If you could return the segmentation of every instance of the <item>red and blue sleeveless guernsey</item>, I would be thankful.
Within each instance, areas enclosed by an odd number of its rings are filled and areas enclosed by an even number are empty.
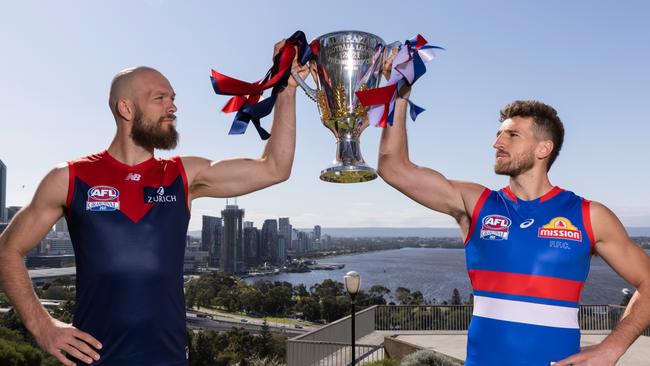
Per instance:
[[[76,257],[76,299],[73,321],[74,326],[98,339],[104,347],[99,351],[101,358],[92,365],[178,366],[187,364],[187,341],[183,281],[183,262],[187,229],[190,216],[187,200],[187,180],[180,157],[168,159],[152,158],[134,166],[124,165],[104,151],[69,163],[69,181],[66,217]],[[85,364],[73,358],[80,365]]]
[[[466,263],[474,295],[474,308],[468,334],[466,366],[510,365],[515,366],[546,366],[579,352],[580,336],[578,317],[580,293],[588,274],[594,242],[589,215],[589,202],[573,193],[557,187],[538,199],[527,201],[519,200],[507,187],[499,191],[484,190],[473,212],[471,226],[466,241]]]

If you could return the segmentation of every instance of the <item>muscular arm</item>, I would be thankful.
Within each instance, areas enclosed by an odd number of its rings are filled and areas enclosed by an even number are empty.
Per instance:
[[[32,201],[16,215],[4,232],[0,236],[0,285],[5,292],[27,328],[31,332],[41,348],[53,355],[64,364],[75,366],[72,362],[66,359],[60,351],[64,351],[90,364],[90,357],[99,357],[84,341],[99,349],[99,342],[91,336],[51,317],[39,301],[35,293],[23,260],[24,256],[39,243],[56,222],[63,214],[67,195],[68,167],[53,169],[43,180],[39,186]]]
[[[650,324],[650,259],[642,249],[629,239],[623,226],[614,213],[603,205],[593,201],[590,206],[590,213],[594,236],[596,253],[602,257],[620,276],[636,288],[636,292],[630,301],[621,320],[606,338],[598,345],[586,348],[579,353],[556,363],[557,366],[584,365],[613,366],[629,347]]]
[[[294,86],[287,86],[277,97],[274,112],[272,134],[267,143],[262,156],[258,159],[249,159],[243,158],[215,161],[197,157],[184,157],[183,162],[187,170],[190,199],[201,197],[231,197],[243,195],[284,181],[289,178],[293,162],[295,147],[295,99],[296,91]]]
[[[37,190],[32,202],[18,213],[0,237],[0,283],[23,321],[30,332],[34,333],[38,331],[39,325],[50,321],[50,316],[40,303],[34,291],[23,260],[24,256],[39,243],[56,222],[63,214],[67,191],[67,168],[57,168],[50,172],[43,180]]]
[[[605,206],[596,202],[591,202],[591,216],[596,244],[595,250],[622,278],[636,288],[636,292],[630,301],[620,322],[602,344],[616,353],[619,358],[642,332],[650,326],[650,259],[640,247],[630,240],[623,226],[616,216]]]
[[[440,173],[434,170],[414,164],[409,160],[405,122],[408,103],[405,99],[397,98],[393,126],[385,128],[382,135],[379,151],[378,173],[387,183],[417,202],[433,210],[450,215],[460,224],[462,233],[466,237],[469,227],[473,208],[485,187],[474,183],[449,180]]]

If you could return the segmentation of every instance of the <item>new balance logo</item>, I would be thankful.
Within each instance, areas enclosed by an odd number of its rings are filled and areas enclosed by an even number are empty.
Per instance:
[[[140,174],[132,173],[128,173],[128,174],[125,179],[127,181],[140,181],[141,177],[141,175]]]

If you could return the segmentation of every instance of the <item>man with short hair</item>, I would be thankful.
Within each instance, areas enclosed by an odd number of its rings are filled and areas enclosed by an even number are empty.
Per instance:
[[[285,181],[290,175],[295,149],[295,81],[291,77],[286,87],[277,95],[272,134],[260,159],[233,159],[213,162],[202,157],[174,157],[167,159],[154,157],[154,149],[173,149],[177,142],[175,93],[168,80],[157,70],[147,67],[136,67],[119,72],[112,81],[108,103],[117,125],[116,135],[107,150],[68,163],[52,170],[41,182],[31,203],[18,213],[0,238],[0,277],[2,287],[40,347],[68,366],[80,364],[169,366],[186,365],[188,348],[186,333],[183,285],[183,258],[192,200],[201,197],[227,197],[240,196]],[[65,324],[51,317],[38,301],[23,262],[24,255],[40,241],[62,215],[66,217],[76,256],[76,298],[73,324]],[[305,73],[294,59],[293,71]],[[275,54],[284,45],[283,41],[275,45]]]
[[[501,110],[501,125],[493,146],[496,151],[495,173],[510,176],[509,185],[496,192],[479,184],[448,179],[437,171],[415,165],[409,160],[405,123],[408,91],[396,100],[394,126],[384,129],[379,150],[378,173],[386,182],[417,202],[433,210],[450,215],[458,222],[465,242],[466,261],[474,295],[474,310],[468,334],[466,366],[513,365],[614,365],[632,343],[650,324],[650,259],[627,235],[623,226],[616,216],[602,204],[587,200],[551,184],[547,173],[560,151],[564,136],[564,127],[554,108],[537,101],[515,101]],[[592,253],[599,255],[619,274],[637,289],[619,323],[601,344],[580,351],[580,333],[578,318],[580,292],[587,277]]]

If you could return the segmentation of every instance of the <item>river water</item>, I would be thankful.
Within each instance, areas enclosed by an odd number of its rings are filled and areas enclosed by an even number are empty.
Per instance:
[[[466,270],[464,253],[464,249],[412,248],[404,248],[396,250],[379,251],[317,260],[321,263],[336,263],[345,264],[345,268],[338,270],[321,270],[304,273],[286,273],[245,279],[249,283],[262,279],[272,281],[286,281],[295,285],[303,283],[307,288],[328,278],[343,282],[343,276],[349,271],[358,271],[362,278],[362,289],[366,290],[374,284],[380,284],[390,289],[392,294],[399,287],[405,287],[413,291],[421,291],[427,300],[439,302],[450,299],[453,289],[457,288],[465,301],[471,292],[470,284]],[[589,276],[582,293],[581,304],[619,304],[623,296],[621,290],[632,287],[622,279],[599,257],[593,257]]]

